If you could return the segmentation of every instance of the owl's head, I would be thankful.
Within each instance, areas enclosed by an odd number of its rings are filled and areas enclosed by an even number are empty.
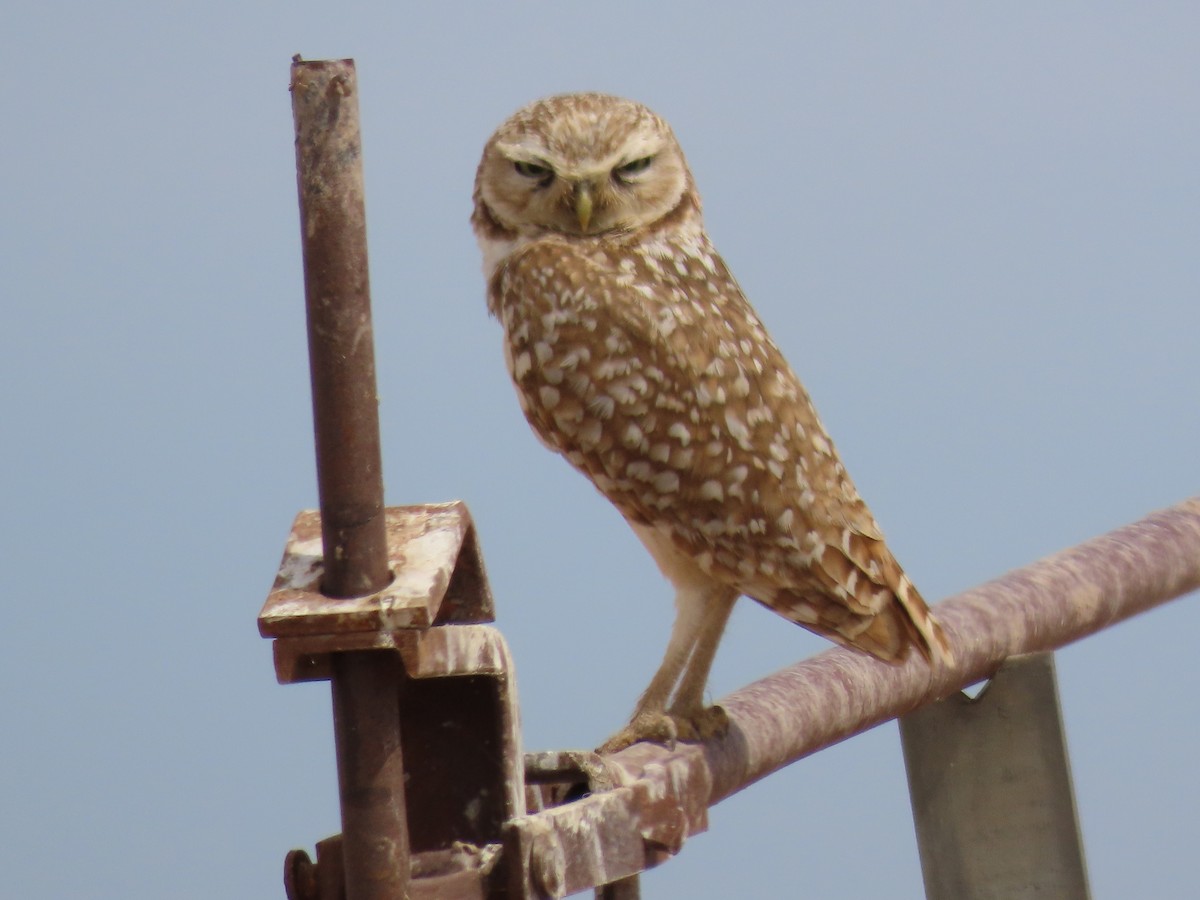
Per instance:
[[[654,223],[675,210],[686,195],[693,195],[691,177],[680,147],[667,123],[642,104],[607,95],[584,92],[541,99],[519,110],[499,128],[486,145],[476,178],[477,219],[481,202],[492,220],[503,227],[523,234],[554,232],[570,235],[590,235],[632,230]]]

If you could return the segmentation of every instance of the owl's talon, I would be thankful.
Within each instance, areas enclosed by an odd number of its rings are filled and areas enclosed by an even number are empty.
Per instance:
[[[627,726],[607,740],[597,749],[598,753],[615,753],[641,741],[660,744],[672,750],[676,742],[695,743],[703,742],[726,733],[729,727],[728,715],[723,708],[713,705],[688,714],[670,713],[639,713]]]
[[[660,744],[672,750],[679,736],[678,723],[675,717],[662,713],[643,712],[634,716],[630,723],[603,743],[598,749],[598,753],[615,753],[641,741]]]

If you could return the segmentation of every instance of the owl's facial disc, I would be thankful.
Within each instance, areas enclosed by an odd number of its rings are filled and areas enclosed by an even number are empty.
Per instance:
[[[527,124],[538,103],[521,112],[499,129],[485,152],[479,180],[482,199],[498,222],[523,233],[549,231],[570,235],[592,235],[631,230],[654,223],[672,211],[691,187],[685,161],[668,126],[642,106],[627,101],[594,97],[575,113],[565,112],[534,129]]]

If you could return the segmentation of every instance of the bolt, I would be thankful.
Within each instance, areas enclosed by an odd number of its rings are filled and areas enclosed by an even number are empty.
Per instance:
[[[285,894],[288,900],[319,900],[316,872],[316,867],[306,852],[298,849],[288,852],[285,858],[284,873]]]

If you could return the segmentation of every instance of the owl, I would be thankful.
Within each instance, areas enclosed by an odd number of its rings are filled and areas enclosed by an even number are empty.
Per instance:
[[[476,173],[472,224],[482,252],[489,310],[503,325],[505,358],[522,410],[538,437],[584,475],[622,514],[675,589],[676,616],[661,664],[637,703],[630,723],[601,748],[611,752],[639,740],[703,740],[727,725],[720,707],[704,707],[705,684],[721,636],[736,599],[746,595],[793,623],[889,662],[902,662],[913,648],[933,664],[950,660],[943,631],[887,547],[875,519],[857,492],[802,386],[705,233],[699,195],[679,144],[667,122],[639,103],[595,92],[543,98],[514,113],[488,140]]]

